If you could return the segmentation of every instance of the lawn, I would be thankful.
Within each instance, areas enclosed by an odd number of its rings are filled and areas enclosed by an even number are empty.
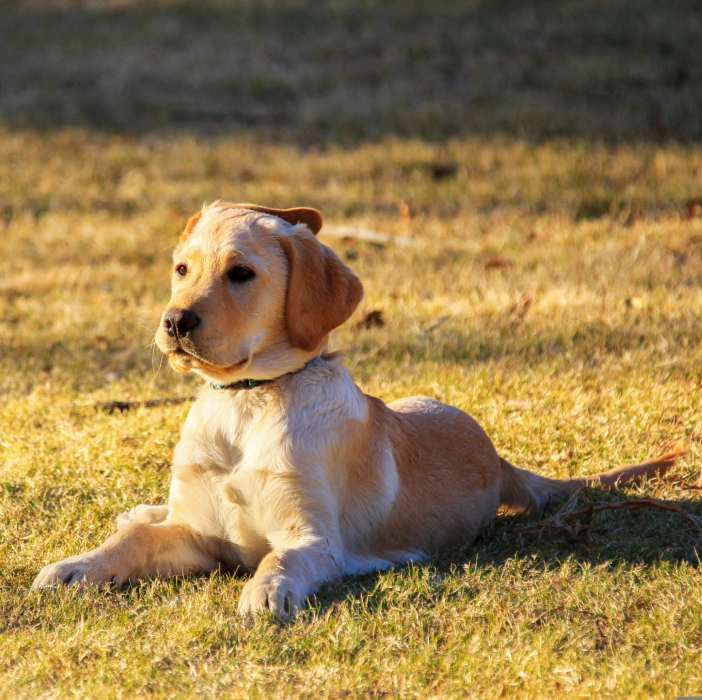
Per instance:
[[[499,3],[499,12],[482,3],[396,4],[217,3],[198,14],[184,4],[131,2],[96,4],[38,2],[0,8],[0,79],[0,228],[3,256],[0,297],[0,696],[9,698],[260,697],[666,697],[702,694],[702,536],[678,514],[650,510],[597,513],[581,537],[538,533],[534,517],[501,517],[491,538],[433,561],[326,586],[295,621],[240,620],[235,609],[245,579],[224,575],[144,582],[122,591],[28,590],[42,565],[96,546],[114,530],[114,516],[138,503],[162,503],[167,495],[170,460],[189,402],[109,413],[96,404],[194,395],[198,380],[171,372],[151,342],[169,293],[170,251],[190,214],[212,199],[319,207],[328,224],[372,228],[391,237],[384,244],[320,234],[364,280],[366,295],[354,317],[331,337],[362,389],[386,400],[422,393],[451,403],[476,416],[507,460],[545,475],[565,476],[597,472],[660,453],[680,440],[688,450],[670,477],[612,494],[590,491],[596,502],[651,496],[702,516],[702,491],[695,489],[702,465],[702,150],[702,72],[691,42],[701,23],[684,2],[665,7],[623,2]],[[633,7],[642,22],[625,24]],[[382,324],[363,323],[372,311]]]

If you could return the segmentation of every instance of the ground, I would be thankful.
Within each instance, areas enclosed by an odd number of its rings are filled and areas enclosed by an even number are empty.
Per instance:
[[[585,536],[539,534],[533,517],[501,517],[490,538],[427,563],[327,585],[296,621],[240,620],[235,609],[245,579],[224,575],[144,582],[122,591],[28,590],[42,565],[95,546],[114,530],[114,516],[137,503],[162,503],[167,495],[170,458],[189,403],[106,413],[99,402],[192,396],[198,380],[172,374],[151,342],[169,291],[170,251],[190,214],[216,198],[278,206],[310,205],[320,208],[328,224],[368,227],[394,237],[382,245],[320,234],[362,278],[367,293],[357,313],[332,339],[362,389],[386,400],[422,393],[454,404],[475,416],[510,462],[554,477],[591,473],[657,455],[680,440],[689,451],[669,478],[612,494],[590,491],[596,502],[652,495],[702,515],[700,476],[702,357],[702,171],[699,58],[690,47],[701,21],[683,4],[594,3],[443,3],[380,4],[218,3],[200,15],[177,3],[35,3],[0,8],[5,58],[0,65],[0,230],[3,254],[0,301],[0,695],[13,698],[94,697],[667,697],[702,694],[702,589],[699,572],[702,536],[680,515],[655,511],[596,513]]]

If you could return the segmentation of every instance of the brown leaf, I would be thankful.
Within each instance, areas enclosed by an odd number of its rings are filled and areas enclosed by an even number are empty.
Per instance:
[[[240,180],[245,183],[252,182],[258,178],[256,172],[249,168],[244,167],[240,170],[238,174]]]
[[[512,263],[508,260],[500,256],[492,256],[486,261],[484,266],[486,270],[509,267]]]
[[[641,205],[636,201],[631,207],[629,214],[624,224],[624,226],[629,228],[634,226],[639,223],[642,219],[642,210]]]
[[[452,179],[456,177],[458,170],[457,164],[452,161],[446,160],[436,162],[430,165],[430,172],[435,180]]]
[[[408,204],[405,200],[401,200],[398,204],[398,211],[401,221],[409,222],[412,218],[410,209]]]
[[[672,248],[668,248],[668,250],[673,256],[678,264],[682,266],[689,262],[690,256],[688,252],[683,250]]]
[[[356,325],[357,328],[364,328],[369,329],[375,327],[382,327],[386,324],[382,315],[382,311],[378,310],[373,310],[366,313]]]
[[[702,198],[693,198],[688,201],[685,206],[685,214],[688,219],[697,218],[702,216]]]

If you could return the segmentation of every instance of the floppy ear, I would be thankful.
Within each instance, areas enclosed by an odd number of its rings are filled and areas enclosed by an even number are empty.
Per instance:
[[[270,214],[282,219],[291,225],[304,224],[316,235],[321,230],[323,222],[322,215],[318,210],[308,207],[300,207],[285,209],[281,209],[269,208],[253,204],[232,204],[231,206],[235,208],[249,209],[255,211]]]
[[[286,312],[288,331],[294,346],[306,351],[314,351],[329,332],[343,323],[350,317],[363,296],[362,283],[331,249],[320,243],[310,231],[301,227],[289,234],[280,236],[279,240],[289,259],[289,275],[286,305]]]
[[[282,219],[291,225],[304,224],[316,235],[321,230],[323,222],[322,215],[318,210],[308,207],[300,207],[285,209],[280,209],[270,208],[248,203],[241,204],[225,203],[218,203],[218,205],[226,208],[245,209],[270,214]],[[202,215],[202,210],[190,217],[182,234],[180,239],[181,243],[185,241]]]
[[[202,214],[202,211],[199,211],[188,219],[186,226],[180,238],[181,243],[185,241],[190,234],[192,230],[199,220]]]

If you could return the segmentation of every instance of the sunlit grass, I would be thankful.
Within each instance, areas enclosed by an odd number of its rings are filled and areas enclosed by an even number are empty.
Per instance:
[[[188,404],[110,415],[93,408],[97,401],[191,395],[197,382],[173,374],[149,348],[168,290],[169,250],[189,213],[215,198],[288,206],[318,205],[330,223],[358,224],[413,239],[409,247],[327,239],[363,279],[367,295],[355,317],[332,338],[363,389],[387,400],[414,393],[446,400],[477,416],[506,458],[545,474],[564,476],[597,471],[657,453],[679,438],[690,448],[674,475],[694,484],[699,471],[702,218],[687,218],[685,203],[702,189],[702,162],[696,148],[633,146],[616,151],[564,140],[533,147],[510,140],[466,139],[438,147],[418,141],[390,140],[353,149],[306,153],[232,137],[207,142],[188,137],[134,139],[68,131],[43,136],[28,132],[4,132],[0,141],[0,199],[3,209],[3,267],[0,279],[0,561],[0,693],[5,697],[83,697],[356,696],[376,694],[461,697],[674,696],[702,691],[702,588],[699,584],[700,537],[676,515],[641,512],[597,515],[594,525],[595,549],[516,532],[520,521],[502,519],[491,539],[431,563],[341,582],[323,589],[308,611],[290,625],[263,618],[248,626],[235,613],[242,580],[223,576],[143,583],[120,593],[31,593],[28,586],[42,565],[99,544],[113,529],[113,517],[133,504],[166,500],[171,455]],[[672,499],[692,511],[702,513],[699,492],[666,482],[628,492]],[[457,164],[455,176],[436,181],[430,166],[440,158]],[[355,325],[368,310],[381,310],[385,326],[368,330]],[[523,316],[518,301],[531,290],[535,300]],[[595,215],[582,202],[607,201]],[[641,209],[636,221],[627,223],[634,201]],[[485,266],[497,256],[504,266]]]

